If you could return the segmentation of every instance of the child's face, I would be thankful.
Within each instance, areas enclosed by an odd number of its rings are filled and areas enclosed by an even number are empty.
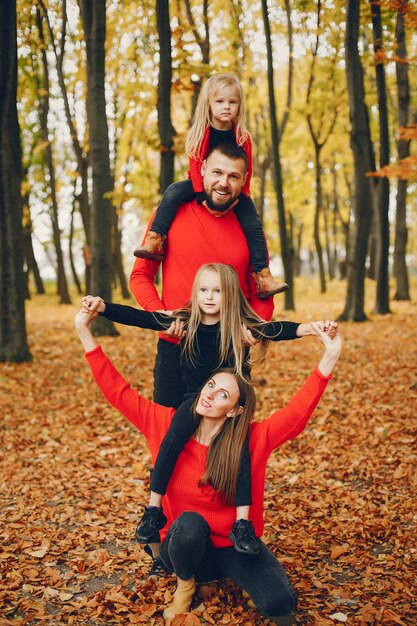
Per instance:
[[[220,276],[217,273],[209,270],[204,270],[200,276],[198,286],[198,303],[202,316],[202,322],[206,324],[213,324],[220,320],[221,292]]]
[[[219,130],[226,130],[230,128],[234,122],[236,122],[239,111],[239,95],[235,87],[231,86],[227,86],[220,89],[215,95],[210,104],[211,113],[213,126]]]

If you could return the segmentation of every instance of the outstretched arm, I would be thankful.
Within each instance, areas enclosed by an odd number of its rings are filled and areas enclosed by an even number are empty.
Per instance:
[[[283,443],[298,436],[305,428],[327,385],[340,354],[342,341],[338,333],[333,337],[321,330],[317,324],[312,323],[312,328],[323,345],[323,353],[318,365],[301,388],[284,408],[275,412],[265,421],[255,426],[264,433],[266,446],[269,452]]]
[[[94,349],[98,345],[95,340],[91,332],[90,327],[91,321],[98,316],[98,311],[93,309],[89,311],[83,309],[78,312],[76,316],[74,321],[75,327],[81,342],[85,351],[88,352]]]

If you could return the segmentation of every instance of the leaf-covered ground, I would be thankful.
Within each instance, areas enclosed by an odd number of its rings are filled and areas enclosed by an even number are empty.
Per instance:
[[[162,611],[174,587],[173,579],[145,580],[151,561],[132,537],[148,491],[149,455],[141,435],[104,401],[93,382],[71,322],[77,307],[61,307],[36,297],[27,307],[27,326],[34,362],[20,365],[0,364],[1,440],[0,545],[0,624],[163,624]],[[305,433],[279,450],[270,460],[266,491],[266,539],[281,560],[300,596],[296,625],[367,624],[417,625],[416,468],[417,376],[416,304],[392,303],[393,315],[374,318],[364,324],[343,323],[344,350],[335,376]],[[256,377],[260,418],[287,401],[313,366],[320,351],[314,338],[272,346],[266,370]],[[175,619],[173,626],[184,624],[271,624],[254,610],[236,586],[223,582],[200,587],[190,616]],[[119,338],[103,338],[102,345],[124,375],[144,394],[151,398],[155,337],[152,333],[123,327]],[[303,321],[337,316],[341,309],[342,287],[333,284],[329,295],[318,297],[312,284],[287,319]],[[130,602],[136,588],[139,600]]]

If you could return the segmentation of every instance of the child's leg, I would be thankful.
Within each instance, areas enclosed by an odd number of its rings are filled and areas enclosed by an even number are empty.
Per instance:
[[[238,203],[234,209],[234,211],[237,217],[246,237],[251,259],[251,262],[254,272],[257,273],[268,267],[269,263],[265,237],[262,224],[252,199],[241,194]]]
[[[234,542],[236,551],[248,554],[257,554],[259,551],[259,544],[255,536],[252,524],[249,520],[249,507],[251,503],[251,460],[249,448],[249,435],[242,450],[240,465],[236,491],[236,520],[228,537]]]
[[[187,180],[177,182],[170,184],[164,193],[156,212],[154,220],[151,227],[153,231],[163,236],[167,235],[170,227],[176,215],[178,209],[181,204],[193,200],[195,196],[191,180],[187,178]]]
[[[169,429],[166,434],[161,444],[151,478],[151,494],[149,504],[145,509],[144,514],[136,529],[136,539],[141,543],[155,543],[159,541],[159,530],[164,527],[167,521],[161,506],[163,496],[166,492],[167,486],[178,457],[184,445],[195,430],[196,426],[191,409],[194,399],[190,398],[179,407],[175,413]]]
[[[192,405],[195,398],[190,398],[181,405],[174,414],[170,427],[165,436],[161,444],[152,474],[150,485],[152,491],[164,495],[170,478],[178,457],[186,442],[191,436],[195,430],[197,425],[192,412]]]
[[[156,213],[151,228],[148,232],[142,245],[134,250],[134,257],[153,260],[162,260],[164,257],[163,242],[176,215],[179,206],[183,203],[192,200],[195,196],[191,180],[187,180],[174,183],[169,186],[165,192]]]
[[[266,298],[276,293],[288,290],[288,285],[285,283],[279,283],[274,280],[269,269],[269,262],[265,236],[262,225],[254,204],[251,199],[241,194],[239,202],[234,209],[235,213],[244,232],[247,242],[251,258],[251,262],[254,272],[254,276],[257,286],[257,294],[259,298]]]

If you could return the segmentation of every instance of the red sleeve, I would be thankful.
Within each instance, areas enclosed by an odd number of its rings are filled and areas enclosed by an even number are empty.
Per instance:
[[[199,150],[199,154],[197,158],[190,157],[189,164],[189,170],[188,175],[192,182],[193,188],[195,193],[204,192],[203,179],[201,172],[201,168],[202,164],[205,159],[208,152],[209,144],[210,133],[210,129],[211,128],[207,127]]]
[[[261,429],[267,428],[266,439],[267,437],[266,445],[268,453],[285,442],[296,437],[304,430],[326,387],[328,382],[332,377],[332,375],[325,377],[316,366],[301,388],[284,408],[274,413],[265,421],[259,424]]]
[[[99,346],[85,354],[96,382],[108,402],[124,415],[134,426],[144,434],[153,450],[160,443],[168,428],[175,410],[160,405],[144,398],[126,382],[102,350],[101,346]]]
[[[248,158],[248,170],[246,179],[245,183],[242,188],[242,192],[245,196],[250,197],[250,186],[251,178],[253,170],[252,161],[252,144],[249,136],[242,146],[246,153]]]
[[[154,261],[142,259],[136,259],[130,278],[130,288],[139,305],[148,311],[157,311],[165,308],[161,299],[155,286],[155,277],[161,261]],[[150,229],[155,213],[155,211],[147,227],[145,236]]]

